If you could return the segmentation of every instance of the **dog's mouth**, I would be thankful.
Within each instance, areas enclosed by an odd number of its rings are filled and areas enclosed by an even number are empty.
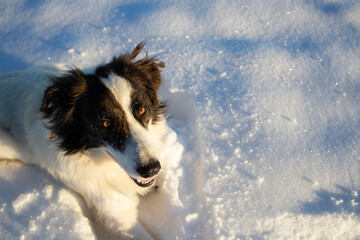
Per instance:
[[[138,179],[131,177],[138,186],[143,187],[148,187],[152,185],[155,181],[155,178],[150,178],[143,180]]]
[[[148,187],[154,184],[155,180],[155,176],[153,177],[152,177],[145,179],[140,179],[133,177],[129,175],[128,175],[138,186],[143,187]],[[112,153],[108,150],[106,148],[106,151],[109,155],[110,156],[116,161],[116,159]]]

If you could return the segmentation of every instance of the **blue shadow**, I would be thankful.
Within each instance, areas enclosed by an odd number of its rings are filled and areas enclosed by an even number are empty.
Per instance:
[[[342,13],[345,10],[346,6],[342,3],[327,3],[322,0],[313,0],[311,2],[317,10],[318,10],[327,15],[338,15]]]
[[[133,22],[139,19],[144,15],[153,11],[156,7],[158,5],[156,1],[152,2],[138,3],[131,3],[123,5],[120,5],[117,9],[118,12],[120,16],[124,18],[130,22]]]
[[[223,46],[226,50],[231,52],[234,53],[241,53],[245,54],[254,50],[260,46],[259,42],[253,41],[249,39],[229,39],[225,40],[221,40],[221,46]]]
[[[315,201],[311,202],[307,202],[303,203],[301,207],[301,211],[306,214],[317,215],[321,215],[329,213],[340,213],[342,212],[360,214],[360,196],[358,195],[359,191],[354,191],[348,188],[339,185],[335,185],[340,192],[331,192],[324,189],[318,190],[319,191],[314,191],[317,197],[316,197]]]
[[[22,70],[29,67],[29,64],[24,61],[21,59],[4,52],[0,50],[0,73],[10,72]]]

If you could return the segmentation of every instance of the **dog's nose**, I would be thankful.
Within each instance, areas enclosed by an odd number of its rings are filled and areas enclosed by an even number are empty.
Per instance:
[[[161,165],[159,161],[154,159],[151,159],[147,165],[137,167],[136,171],[137,171],[140,176],[144,178],[149,178],[156,175],[160,171],[161,167]]]

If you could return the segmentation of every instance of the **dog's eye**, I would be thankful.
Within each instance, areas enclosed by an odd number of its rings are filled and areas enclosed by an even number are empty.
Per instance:
[[[107,120],[106,120],[104,121],[103,122],[103,127],[107,128],[111,126],[111,122]]]
[[[139,107],[139,112],[140,116],[144,115],[146,112],[146,108],[145,107],[141,107],[140,109]]]

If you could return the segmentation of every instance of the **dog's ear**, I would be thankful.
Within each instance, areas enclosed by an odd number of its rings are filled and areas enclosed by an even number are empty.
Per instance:
[[[142,42],[141,43],[137,45],[130,55],[131,60],[133,63],[134,68],[138,70],[143,74],[145,75],[145,80],[150,81],[146,84],[150,84],[155,91],[157,92],[159,89],[161,85],[162,80],[161,75],[161,68],[165,68],[165,63],[161,61],[157,58],[149,57],[147,51],[145,57],[139,60],[135,61],[135,59],[144,47],[146,43]]]
[[[43,118],[48,120],[46,127],[51,130],[52,136],[56,136],[58,138],[60,147],[68,153],[73,153],[79,150],[78,148],[81,136],[82,126],[75,126],[80,124],[79,121],[74,121],[78,114],[76,110],[80,100],[86,90],[87,86],[84,74],[78,69],[72,69],[65,76],[57,77],[51,77],[52,85],[47,88],[45,92],[40,110],[43,114]]]
[[[67,75],[59,77],[51,77],[52,85],[47,88],[44,95],[40,111],[44,114],[44,118],[52,118],[53,121],[62,111],[67,117],[71,117],[71,113],[73,112],[75,105],[78,99],[86,90],[86,81],[84,75],[81,70],[77,69],[71,69]]]
[[[165,67],[164,63],[158,59],[149,57],[147,53],[144,58],[137,60],[135,59],[143,49],[146,43],[142,42],[137,45],[131,53],[126,53],[118,57],[114,57],[112,61],[105,65],[101,66],[96,70],[96,74],[102,77],[106,77],[112,72],[120,76],[127,78],[128,80],[137,82],[143,85],[147,88],[150,89],[153,89],[156,93],[159,89],[162,81],[161,76],[161,68]]]

